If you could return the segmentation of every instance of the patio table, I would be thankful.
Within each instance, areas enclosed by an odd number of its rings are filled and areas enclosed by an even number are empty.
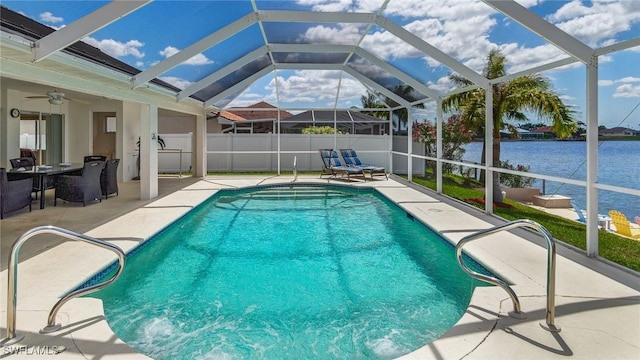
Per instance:
[[[48,176],[55,176],[79,171],[83,169],[84,163],[60,163],[62,164],[35,166],[33,167],[13,169],[7,172],[8,178],[13,179],[25,178],[30,177],[35,179],[39,179],[40,191],[41,194],[40,199],[40,209],[45,209],[45,193]]]

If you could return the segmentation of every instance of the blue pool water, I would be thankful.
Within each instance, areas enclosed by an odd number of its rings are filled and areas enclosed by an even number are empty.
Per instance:
[[[451,245],[373,190],[308,186],[262,188],[240,191],[223,191],[162,232],[129,258],[123,275],[115,284],[95,294],[103,300],[107,321],[117,335],[135,349],[155,359],[221,358],[226,359],[334,359],[341,358],[378,359],[393,358],[417,349],[441,336],[461,317],[467,306],[476,283],[459,268]]]

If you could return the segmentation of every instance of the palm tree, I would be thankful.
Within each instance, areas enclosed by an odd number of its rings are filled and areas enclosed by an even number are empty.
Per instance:
[[[525,112],[533,113],[541,120],[550,120],[557,135],[561,138],[570,137],[576,127],[575,112],[567,106],[553,89],[550,80],[538,73],[518,77],[511,80],[493,85],[493,149],[492,166],[497,167],[500,163],[500,130],[507,129],[513,130],[514,126],[505,121],[528,121]],[[447,112],[454,111],[460,113],[463,120],[470,128],[484,131],[485,117],[485,89],[475,89],[469,91],[449,96],[443,100],[443,111]],[[505,65],[505,56],[497,49],[493,49],[489,53],[485,67],[482,74],[488,79],[494,79],[507,75]],[[493,172],[493,202],[503,202],[499,173]],[[456,74],[452,74],[449,78],[457,87],[466,87],[472,85],[470,81]],[[486,145],[484,143],[481,162],[484,163]]]
[[[407,85],[402,84],[398,84],[393,90],[395,94],[409,102],[413,102],[419,99],[414,89]],[[409,124],[410,119],[408,119],[408,109],[403,107],[403,108],[394,111],[399,120],[398,125],[398,131],[403,124]],[[389,107],[394,108],[400,105],[394,100],[388,97],[385,97],[385,102]],[[414,107],[419,108],[424,108],[424,104],[420,103],[421,104],[414,105]]]
[[[377,96],[373,93],[367,91],[367,95],[362,95],[361,98],[362,107],[368,109],[386,109],[386,107],[383,103],[379,101]],[[388,119],[389,111],[362,111],[362,113],[371,116],[381,119]]]

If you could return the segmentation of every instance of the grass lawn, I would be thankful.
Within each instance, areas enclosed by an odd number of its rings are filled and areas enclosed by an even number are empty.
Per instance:
[[[504,203],[511,206],[505,207],[494,206],[494,214],[508,220],[529,219],[540,224],[549,230],[555,239],[571,245],[586,251],[586,228],[584,224],[538,210],[506,198]],[[640,241],[627,238],[599,229],[599,256],[636,271],[640,271]],[[480,199],[484,197],[483,191],[475,189],[483,185],[455,176],[446,175],[443,179],[443,194],[468,203],[484,210],[484,205],[470,200],[474,199]],[[433,190],[437,189],[435,179],[414,176],[413,181],[417,184]]]

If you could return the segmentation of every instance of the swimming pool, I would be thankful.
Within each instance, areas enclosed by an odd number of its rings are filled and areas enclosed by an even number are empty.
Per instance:
[[[220,192],[132,253],[122,277],[113,285],[95,294],[103,300],[107,321],[117,335],[135,349],[156,359],[229,358],[393,358],[412,351],[438,338],[460,318],[467,306],[476,283],[459,268],[451,245],[371,189],[354,189],[336,186],[293,186],[287,185]]]

